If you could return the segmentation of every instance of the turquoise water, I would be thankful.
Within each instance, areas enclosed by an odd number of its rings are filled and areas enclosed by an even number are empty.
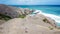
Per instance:
[[[10,5],[12,6],[24,8],[27,8],[35,10],[41,10],[43,14],[55,20],[58,26],[60,26],[60,5]]]
[[[56,15],[60,15],[60,6],[19,6],[23,8],[28,8],[32,9],[41,10],[46,13],[55,14]]]

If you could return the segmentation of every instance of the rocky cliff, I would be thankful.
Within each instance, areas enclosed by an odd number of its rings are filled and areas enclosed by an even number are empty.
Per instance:
[[[20,17],[18,18],[23,18],[27,15],[33,12],[31,11],[33,10],[31,10],[27,8],[19,8],[6,5],[2,4],[0,4],[0,18],[1,22],[0,23],[5,20],[6,21],[10,19],[16,18]]]
[[[0,34],[60,34],[60,29],[59,31],[56,27],[56,22],[52,19],[48,17],[41,14],[37,14],[33,16],[30,16],[32,12],[36,11],[35,10],[31,10],[27,8],[18,8],[10,6],[4,5],[1,4],[0,7]],[[4,18],[5,19],[7,19],[11,17],[12,19],[8,21],[2,20]],[[20,18],[17,17],[21,17],[25,16],[26,16],[24,19]],[[1,15],[3,17],[1,20]],[[22,14],[23,16],[21,16]],[[8,18],[6,18],[7,16]],[[8,16],[9,16],[10,17],[8,17]]]
[[[21,15],[26,15],[32,12],[32,11],[27,8],[18,8],[6,5],[2,4],[0,4],[0,14],[3,14],[11,17],[12,18],[16,18],[20,16]]]
[[[8,21],[1,25],[2,31],[3,34],[60,34],[60,30],[55,29],[56,25],[54,20],[50,19],[50,18],[45,16],[41,14],[39,15],[31,16],[27,15],[26,18],[22,19],[23,18],[18,18],[12,19]]]

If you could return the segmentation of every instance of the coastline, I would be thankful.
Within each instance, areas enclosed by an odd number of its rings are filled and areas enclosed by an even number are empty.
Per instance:
[[[55,34],[55,33],[58,33],[58,34],[60,33],[60,30],[57,28],[56,21],[53,19],[52,18],[57,18],[57,16],[54,15],[48,14],[47,13],[46,14],[41,11],[41,10],[34,10],[32,9],[31,11],[29,8],[15,8],[15,7],[7,6],[7,5],[0,5],[1,8],[0,8],[0,10],[2,10],[0,11],[0,14],[4,14],[5,15],[11,16],[13,18],[3,23],[3,24],[0,25],[1,32],[3,32],[3,34],[17,34],[18,31],[18,34],[24,34],[27,33],[27,34],[37,34],[38,33],[38,34],[42,34],[43,31],[43,34],[47,33],[46,34]],[[4,16],[1,16],[4,17]],[[2,7],[4,7],[2,8]],[[1,12],[1,11],[3,11]],[[53,17],[51,18],[51,17]]]

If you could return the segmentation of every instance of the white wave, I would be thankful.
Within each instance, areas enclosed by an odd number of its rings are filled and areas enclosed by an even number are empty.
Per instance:
[[[60,16],[52,15],[54,14],[49,14],[43,13],[43,15],[47,16],[53,19],[58,23],[60,23]]]
[[[43,12],[40,10],[36,10],[32,13],[36,13],[41,14]]]
[[[58,23],[60,23],[60,16],[55,15],[53,14],[49,14],[45,13],[40,10],[37,10],[35,11],[39,13],[37,14],[42,14],[53,19]]]
[[[34,13],[30,15],[33,16],[37,14],[42,14],[53,19],[58,23],[60,23],[60,16],[59,16],[52,14],[44,13],[44,12],[40,10],[36,10],[33,12]]]
[[[32,15],[31,13],[30,16],[33,16],[37,14],[41,14],[43,12],[40,10],[35,10]]]

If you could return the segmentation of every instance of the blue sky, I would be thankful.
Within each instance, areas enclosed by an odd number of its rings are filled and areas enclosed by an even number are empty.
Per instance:
[[[60,5],[60,0],[0,0],[0,4],[4,4],[11,5]]]

